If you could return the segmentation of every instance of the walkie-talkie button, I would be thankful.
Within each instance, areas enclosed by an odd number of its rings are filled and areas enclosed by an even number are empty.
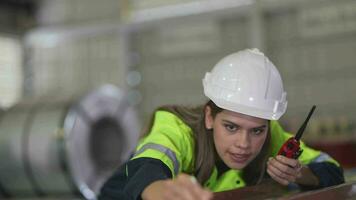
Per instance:
[[[289,149],[293,149],[294,146],[293,143],[288,143],[287,148]]]

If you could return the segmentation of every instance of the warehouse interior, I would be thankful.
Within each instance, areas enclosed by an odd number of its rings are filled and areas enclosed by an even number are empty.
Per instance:
[[[258,48],[266,54],[280,71],[287,94],[288,104],[287,112],[280,120],[285,130],[295,134],[313,104],[318,105],[302,139],[309,145],[324,151],[336,158],[345,170],[346,181],[356,181],[356,2],[351,0],[219,0],[85,0],[0,0],[0,199],[93,199],[107,177],[130,156],[136,145],[141,133],[155,108],[167,104],[198,105],[208,101],[203,93],[202,78],[223,56],[247,48]]]

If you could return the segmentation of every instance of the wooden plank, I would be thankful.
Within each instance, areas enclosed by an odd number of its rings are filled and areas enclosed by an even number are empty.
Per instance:
[[[214,200],[221,200],[246,199],[250,200],[265,199],[275,199],[298,200],[309,200],[341,199],[356,199],[356,181],[326,188],[317,190],[310,191],[290,190],[272,181],[268,181],[259,185],[246,187],[240,189],[230,190],[231,191],[218,192],[214,194]]]
[[[337,199],[339,200],[344,199],[356,199],[356,182],[350,182],[352,183],[347,183],[322,189],[313,191],[305,192],[300,193],[292,196],[292,197],[285,199],[294,200],[316,200]]]

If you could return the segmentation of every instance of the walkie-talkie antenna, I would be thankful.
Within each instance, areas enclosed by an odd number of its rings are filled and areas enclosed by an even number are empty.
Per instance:
[[[301,137],[308,123],[308,122],[316,107],[316,105],[313,105],[313,106],[310,111],[306,119],[302,125],[299,129],[296,135],[295,134],[295,138],[298,142]]]

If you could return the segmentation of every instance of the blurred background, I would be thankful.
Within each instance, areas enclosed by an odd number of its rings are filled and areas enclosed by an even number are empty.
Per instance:
[[[95,199],[95,195],[103,182],[130,154],[144,125],[155,108],[163,104],[197,105],[205,102],[201,80],[206,73],[225,55],[247,48],[259,48],[268,56],[281,72],[288,98],[288,111],[280,120],[286,130],[295,133],[313,104],[318,106],[303,138],[309,145],[325,151],[339,160],[346,170],[347,180],[356,180],[356,1],[349,0],[150,0],[0,0],[0,199]]]

